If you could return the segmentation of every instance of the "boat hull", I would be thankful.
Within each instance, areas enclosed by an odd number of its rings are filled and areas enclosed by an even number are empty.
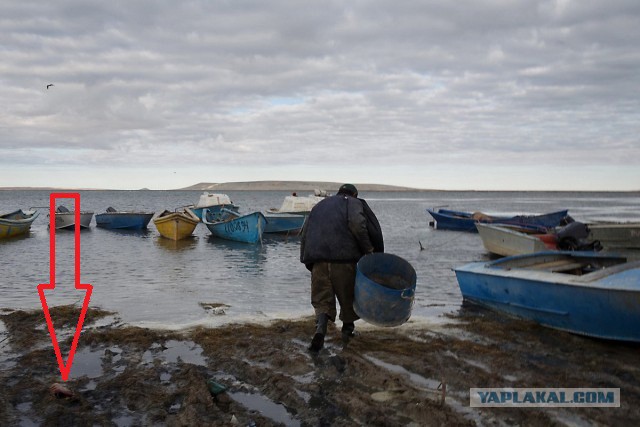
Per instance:
[[[118,212],[108,212],[106,213],[102,213],[95,216],[97,228],[98,227],[109,229],[129,229],[133,230],[146,229],[153,216],[153,213],[140,213]]]
[[[262,237],[266,224],[266,220],[263,214],[259,212],[255,212],[250,214],[235,217],[231,217],[221,221],[210,222],[205,219],[202,220],[213,236],[228,240],[249,243],[256,243],[261,242]]]
[[[500,256],[509,256],[534,253],[551,249],[556,249],[556,246],[550,238],[547,243],[541,239],[538,234],[529,234],[523,231],[505,226],[498,226],[478,223],[476,226],[482,241],[483,245],[487,251]],[[548,237],[554,237],[549,234]]]
[[[5,239],[21,235],[28,233],[32,224],[40,213],[36,211],[26,211],[18,210],[1,216],[0,217],[0,239]]]
[[[181,240],[191,235],[199,222],[199,219],[193,214],[182,212],[175,212],[160,216],[154,219],[154,223],[159,233],[164,237],[173,240]]]
[[[568,210],[564,210],[538,215],[520,215],[509,217],[497,216],[477,215],[472,213],[442,209],[435,211],[427,209],[427,212],[434,218],[437,229],[473,232],[477,232],[476,223],[506,224],[510,225],[523,226],[555,227],[559,225],[564,218],[568,216]]]
[[[533,321],[545,326],[578,334],[613,340],[640,342],[640,263],[622,263],[579,276],[535,268],[496,268],[500,260],[489,263],[479,262],[468,264],[454,270],[464,300],[515,316]],[[559,252],[568,259],[565,265],[569,266],[572,260],[569,254],[574,254],[578,257],[587,258],[589,253],[571,252]],[[602,255],[590,255],[595,260],[608,258]],[[527,256],[503,258],[518,260]],[[528,256],[546,256],[548,252]]]
[[[266,223],[264,230],[264,233],[295,234],[299,233],[306,219],[307,215],[301,214],[281,214],[269,213],[265,215]]]
[[[55,212],[55,229],[75,229],[75,212]],[[93,217],[93,212],[80,212],[80,228],[86,229],[90,228],[90,224]]]

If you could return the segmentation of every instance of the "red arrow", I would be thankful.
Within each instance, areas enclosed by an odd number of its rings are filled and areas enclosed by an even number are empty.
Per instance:
[[[40,284],[37,287],[40,298],[60,370],[63,381],[67,381],[72,366],[73,360],[89,303],[90,297],[93,289],[93,285],[80,283],[80,193],[50,193],[50,283]],[[74,335],[73,341],[68,356],[66,364],[63,360],[54,327],[44,293],[45,290],[55,290],[55,207],[57,198],[69,198],[74,199],[75,203],[75,237],[74,243],[75,255],[75,288],[86,292],[83,304]]]

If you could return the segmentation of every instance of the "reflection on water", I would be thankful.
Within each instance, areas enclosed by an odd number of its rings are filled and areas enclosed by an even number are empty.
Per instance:
[[[263,266],[267,259],[267,247],[263,245],[240,242],[229,241],[209,236],[207,243],[208,249],[213,253],[210,255],[221,257],[224,268],[234,270],[238,273],[244,275],[247,273],[252,274],[257,274],[261,272]]]
[[[102,229],[104,230],[117,235],[124,237],[139,238],[139,237],[143,238],[152,236],[151,230],[147,228],[143,229]]]
[[[154,239],[154,243],[160,248],[172,251],[178,251],[195,248],[198,242],[196,236],[189,236],[183,239],[178,240],[174,240],[166,238],[162,236],[158,236]]]

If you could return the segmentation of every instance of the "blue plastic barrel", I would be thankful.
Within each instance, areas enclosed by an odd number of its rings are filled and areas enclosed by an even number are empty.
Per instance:
[[[410,317],[413,304],[417,277],[415,270],[409,262],[396,255],[384,253],[375,253],[364,256],[357,264],[354,300],[354,310],[359,317],[369,323],[379,326],[397,326],[406,322]]]

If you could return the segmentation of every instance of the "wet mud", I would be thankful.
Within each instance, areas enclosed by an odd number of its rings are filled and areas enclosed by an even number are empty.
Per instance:
[[[595,340],[552,330],[526,322],[503,317],[476,307],[464,307],[441,324],[410,322],[398,328],[375,328],[357,321],[357,334],[344,348],[339,328],[330,325],[324,349],[313,355],[307,348],[314,331],[313,318],[274,322],[267,325],[238,324],[176,332],[152,330],[119,324],[115,314],[90,308],[68,382],[62,382],[42,312],[0,312],[0,425],[76,425],[263,426],[284,425],[317,426],[542,425],[634,425],[640,421],[640,371],[638,346]],[[469,408],[470,387],[611,387],[621,389],[620,408]],[[57,307],[51,314],[64,337],[62,348],[70,348],[75,307]]]

